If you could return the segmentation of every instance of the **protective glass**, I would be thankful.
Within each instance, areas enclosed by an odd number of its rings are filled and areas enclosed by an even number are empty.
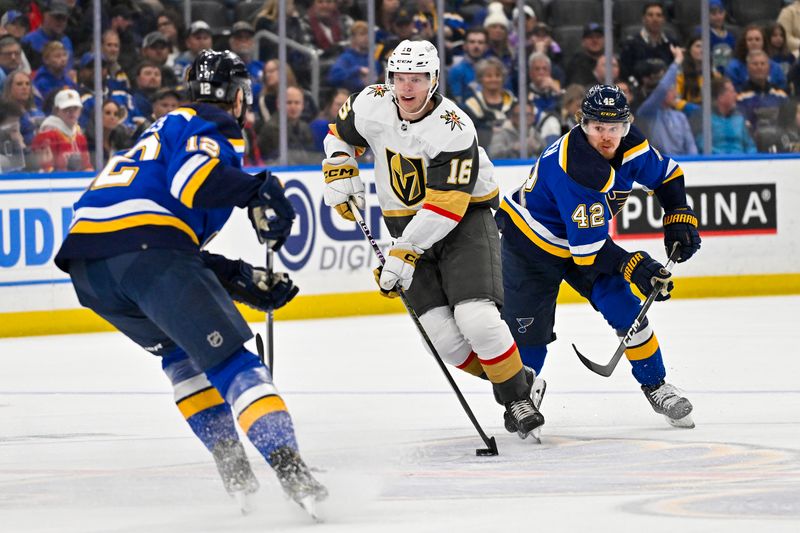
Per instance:
[[[620,122],[616,123],[600,122],[589,120],[585,120],[581,122],[581,128],[587,136],[598,137],[602,137],[621,138],[627,135],[630,129],[630,122]]]

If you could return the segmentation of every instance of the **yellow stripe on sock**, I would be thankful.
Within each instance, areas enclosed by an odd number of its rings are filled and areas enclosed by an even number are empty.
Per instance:
[[[204,410],[225,403],[220,394],[215,388],[210,388],[199,392],[180,401],[177,405],[183,416],[187,419]]]
[[[648,341],[641,345],[636,347],[626,349],[625,353],[628,360],[633,361],[639,361],[650,357],[659,349],[659,345],[655,335],[653,334]]]
[[[286,405],[280,396],[273,395],[262,398],[254,402],[244,409],[238,418],[239,424],[246,434],[252,425],[260,418],[272,412],[279,411],[287,411]]]

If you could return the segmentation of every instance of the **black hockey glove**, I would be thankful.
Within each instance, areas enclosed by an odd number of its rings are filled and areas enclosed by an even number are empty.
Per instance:
[[[664,236],[664,242],[668,256],[676,242],[679,246],[680,255],[675,262],[680,263],[686,261],[700,249],[701,245],[701,239],[697,230],[698,220],[691,208],[686,207],[667,212],[663,218]]]
[[[675,286],[670,279],[671,273],[665,269],[663,265],[653,259],[645,251],[637,251],[627,255],[619,265],[619,270],[627,282],[633,283],[644,296],[648,297],[653,290],[659,291],[654,300],[661,301],[670,299],[670,292]]]
[[[248,205],[248,215],[261,243],[267,243],[272,250],[277,251],[283,246],[290,233],[295,214],[294,208],[285,196],[283,187],[277,177],[265,170],[256,176],[264,180],[256,195]]]
[[[288,274],[275,272],[270,277],[264,269],[255,267],[239,259],[238,273],[227,280],[220,280],[225,288],[234,300],[249,306],[257,310],[265,312],[279,308],[287,304],[298,292],[299,288],[294,285]]]

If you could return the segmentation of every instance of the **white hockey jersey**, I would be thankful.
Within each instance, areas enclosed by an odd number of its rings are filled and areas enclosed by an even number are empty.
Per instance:
[[[497,209],[499,191],[493,172],[493,166],[483,149],[478,146],[475,128],[464,112],[452,101],[437,94],[434,95],[434,110],[414,121],[402,120],[390,91],[385,85],[372,85],[350,96],[341,109],[325,141],[325,150],[328,157],[337,151],[359,156],[369,145],[375,156],[375,179],[378,198],[387,226],[392,236],[397,237],[416,212],[424,207],[458,222],[470,206],[488,204]]]

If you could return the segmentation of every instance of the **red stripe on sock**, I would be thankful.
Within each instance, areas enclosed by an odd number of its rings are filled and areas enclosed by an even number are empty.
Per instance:
[[[516,351],[517,347],[515,343],[512,343],[511,347],[506,351],[500,355],[494,358],[486,360],[480,359],[482,364],[487,365],[493,365],[498,363],[506,359],[512,355]]]
[[[477,356],[477,354],[473,351],[471,351],[467,358],[462,364],[458,365],[456,365],[456,368],[463,369],[469,365]]]

